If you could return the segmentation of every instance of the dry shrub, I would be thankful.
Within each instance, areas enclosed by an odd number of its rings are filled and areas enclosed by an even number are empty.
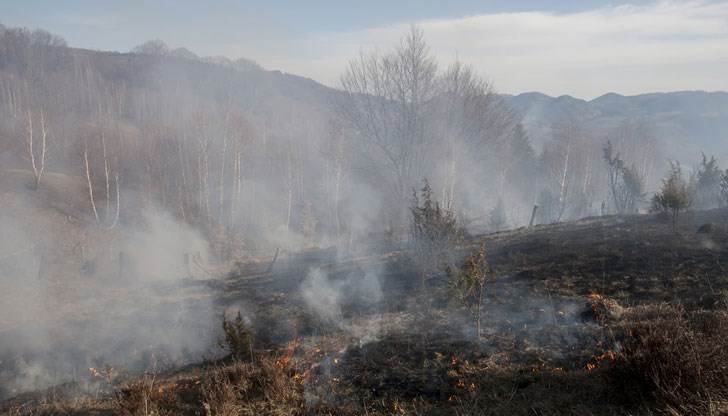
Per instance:
[[[122,415],[131,416],[140,416],[155,415],[160,416],[181,414],[183,410],[177,393],[166,389],[161,385],[155,382],[154,378],[146,377],[138,381],[123,386],[117,395],[116,400]]]
[[[211,371],[208,377],[202,384],[201,394],[204,408],[208,415],[223,416],[229,415],[290,414],[298,409],[303,395],[301,386],[289,375],[289,371],[280,361],[268,356],[264,356],[251,363],[236,361]]]
[[[622,386],[624,397],[637,405],[645,399],[667,413],[704,415],[715,414],[718,408],[728,403],[728,361],[725,354],[728,349],[728,313],[721,311],[712,312],[702,311],[687,313],[679,306],[660,305],[636,308],[629,313],[625,321],[626,337],[623,350],[609,373],[616,385]]]
[[[477,336],[481,336],[483,300],[485,292],[485,287],[486,281],[490,276],[484,240],[479,245],[477,250],[471,250],[463,266],[455,271],[448,271],[449,283],[450,289],[453,295],[468,311],[475,323]]]

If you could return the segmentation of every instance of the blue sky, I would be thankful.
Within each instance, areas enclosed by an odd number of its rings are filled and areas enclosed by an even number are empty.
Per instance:
[[[421,27],[432,50],[444,65],[453,60],[456,55],[493,82],[498,91],[509,93],[540,91],[552,95],[568,94],[583,98],[592,98],[610,91],[626,94],[693,89],[728,90],[728,7],[728,1],[519,1],[430,0],[410,1],[383,0],[355,1],[314,0],[180,1],[0,0],[0,22],[11,27],[43,28],[65,38],[71,46],[124,52],[147,40],[160,38],[173,48],[183,46],[200,55],[222,55],[232,59],[243,57],[255,60],[265,67],[309,77],[334,87],[347,62],[362,50],[386,50],[392,47],[414,22]]]

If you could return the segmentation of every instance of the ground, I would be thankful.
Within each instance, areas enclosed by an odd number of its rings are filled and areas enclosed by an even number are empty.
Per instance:
[[[119,315],[155,305],[163,314],[181,304],[189,306],[209,304],[217,321],[222,310],[241,310],[255,339],[249,353],[236,360],[211,346],[210,355],[181,366],[172,361],[146,371],[99,366],[47,389],[5,395],[0,408],[6,414],[66,414],[71,415],[152,414],[229,415],[238,414],[462,414],[596,414],[728,413],[726,385],[710,385],[714,395],[696,401],[692,389],[677,393],[654,381],[654,374],[668,374],[667,364],[653,365],[647,353],[668,351],[645,334],[659,335],[654,328],[674,328],[676,340],[682,332],[717,337],[716,346],[725,341],[726,333],[709,329],[724,322],[728,299],[728,208],[685,214],[678,235],[656,215],[608,216],[473,237],[460,251],[465,254],[484,240],[489,264],[482,334],[477,336],[473,318],[452,295],[442,275],[423,281],[413,254],[404,246],[373,242],[368,248],[343,254],[333,249],[317,249],[265,259],[240,261],[235,267],[207,269],[207,274],[175,281],[113,286],[114,296],[98,296],[100,305],[87,301],[59,313],[57,320],[74,321],[79,332],[97,308],[116,308]],[[685,365],[698,368],[706,361],[725,369],[726,362],[705,345],[690,345],[696,358]],[[14,329],[6,326],[0,335],[7,340]]]

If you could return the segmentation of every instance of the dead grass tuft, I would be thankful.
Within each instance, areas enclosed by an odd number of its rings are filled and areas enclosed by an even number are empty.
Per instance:
[[[236,361],[212,370],[207,378],[202,384],[201,391],[203,406],[207,415],[225,416],[230,415],[257,415],[261,414],[274,415],[292,414],[299,408],[303,395],[302,387],[289,375],[289,371],[280,361],[268,356],[260,356],[253,363]]]
[[[687,313],[679,306],[662,304],[655,306],[634,308],[625,318],[626,337],[623,348],[609,374],[613,384],[621,387],[623,397],[636,403],[648,400],[667,413],[702,415],[716,414],[716,410],[728,403],[728,362],[724,354],[728,349],[728,313],[721,311],[699,311]]]

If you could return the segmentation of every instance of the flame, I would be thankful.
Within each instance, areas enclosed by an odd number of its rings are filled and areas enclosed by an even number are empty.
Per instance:
[[[555,372],[563,372],[563,367],[556,367],[552,370]]]
[[[609,349],[604,353],[597,358],[598,361],[601,362],[608,360],[613,361],[616,359],[616,354],[613,350]]]
[[[293,341],[289,342],[284,355],[281,359],[277,360],[277,365],[278,363],[279,368],[284,369],[289,363],[293,355],[295,350],[299,345],[299,339],[294,339]]]
[[[88,369],[91,373],[93,378],[94,377],[101,377],[101,373],[99,371],[92,367],[91,367]]]
[[[456,387],[458,388],[465,389],[466,387],[465,381],[461,379],[459,379],[457,384]]]
[[[597,367],[596,365],[591,363],[587,363],[586,365],[586,369],[587,371],[591,371],[595,369]]]
[[[602,300],[604,299],[603,296],[600,295],[594,292],[593,292],[587,297],[590,299],[598,300]]]
[[[393,404],[393,410],[396,411],[399,409],[399,405],[397,401],[396,400]]]
[[[334,358],[333,361],[333,363],[337,365],[339,364],[339,360],[338,358]]]
[[[473,383],[471,383],[469,387],[471,392],[474,392],[476,388],[475,384]]]
[[[307,370],[302,373],[298,373],[294,374],[292,378],[297,381],[302,385],[304,385],[309,374],[311,370],[309,370],[311,369]]]

